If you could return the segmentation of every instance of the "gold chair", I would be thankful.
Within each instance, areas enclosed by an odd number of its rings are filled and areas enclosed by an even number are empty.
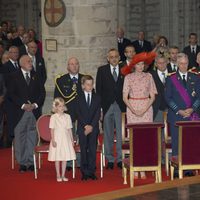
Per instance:
[[[167,121],[167,112],[165,111],[163,112],[164,126],[165,124],[164,129],[164,141],[165,157],[165,165],[166,175],[169,176],[169,154],[172,153],[171,139],[171,135],[170,131],[169,124]]]
[[[199,170],[200,168],[200,121],[179,121],[181,122],[176,122],[176,126],[177,125],[179,129],[178,142],[178,156],[176,157],[172,157],[170,161],[171,180],[173,180],[174,170],[175,168],[178,169],[179,174],[179,178],[182,179],[183,177],[183,171],[186,170]]]
[[[126,114],[125,112],[122,112],[122,160],[124,160],[127,154],[128,156],[130,153],[129,137],[129,131],[126,126],[127,125],[127,121]],[[122,161],[122,168],[124,167],[124,163]],[[122,171],[122,176],[123,174],[123,169]]]
[[[127,184],[127,170],[131,171],[130,172],[130,187],[134,187],[134,180],[133,178],[134,172],[141,171],[155,171],[156,173],[156,182],[162,182],[161,169],[161,129],[165,125],[161,123],[138,123],[136,124],[128,124],[126,127],[129,129],[130,133],[130,157],[123,160],[124,164],[123,170],[124,172],[124,184]]]

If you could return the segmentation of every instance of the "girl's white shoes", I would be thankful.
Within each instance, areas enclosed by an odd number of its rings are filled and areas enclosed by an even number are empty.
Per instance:
[[[62,181],[67,182],[69,179],[65,177],[62,177]]]
[[[57,182],[63,182],[61,181],[67,182],[69,179],[65,177],[57,177]]]

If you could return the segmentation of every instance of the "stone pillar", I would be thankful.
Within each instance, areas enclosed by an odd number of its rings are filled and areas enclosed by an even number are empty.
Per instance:
[[[68,58],[73,56],[77,57],[80,63],[80,72],[86,74],[90,74],[95,77],[97,69],[100,65],[107,63],[106,56],[108,50],[113,47],[116,47],[116,42],[115,33],[118,22],[117,14],[118,10],[118,2],[115,0],[78,0],[63,0],[66,7],[66,16],[62,23],[55,27],[49,27],[46,23],[44,17],[44,6],[45,0],[41,0],[42,16],[42,27],[43,47],[45,47],[45,43],[46,39],[53,39],[57,40],[57,52],[49,51],[44,48],[44,55],[48,76],[46,84],[47,95],[44,108],[44,112],[47,112],[51,106],[51,103],[53,99],[54,81],[57,74],[67,73],[66,66],[67,66],[66,62]]]

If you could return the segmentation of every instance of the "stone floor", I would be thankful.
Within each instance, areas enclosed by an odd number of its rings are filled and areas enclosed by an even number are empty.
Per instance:
[[[160,191],[152,192],[140,195],[132,196],[121,198],[117,199],[120,200],[200,200],[200,184],[193,184],[191,185],[187,185],[169,189],[162,190]]]

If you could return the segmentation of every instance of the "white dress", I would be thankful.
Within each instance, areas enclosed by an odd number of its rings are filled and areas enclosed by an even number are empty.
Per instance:
[[[74,151],[73,142],[73,137],[70,131],[71,128],[72,130],[72,124],[70,115],[64,113],[62,114],[56,114],[58,113],[51,115],[50,121],[49,128],[54,129],[54,135],[55,141],[57,144],[56,148],[52,146],[52,140],[50,143],[48,158],[49,161],[64,161],[75,160],[76,158],[75,149]]]

